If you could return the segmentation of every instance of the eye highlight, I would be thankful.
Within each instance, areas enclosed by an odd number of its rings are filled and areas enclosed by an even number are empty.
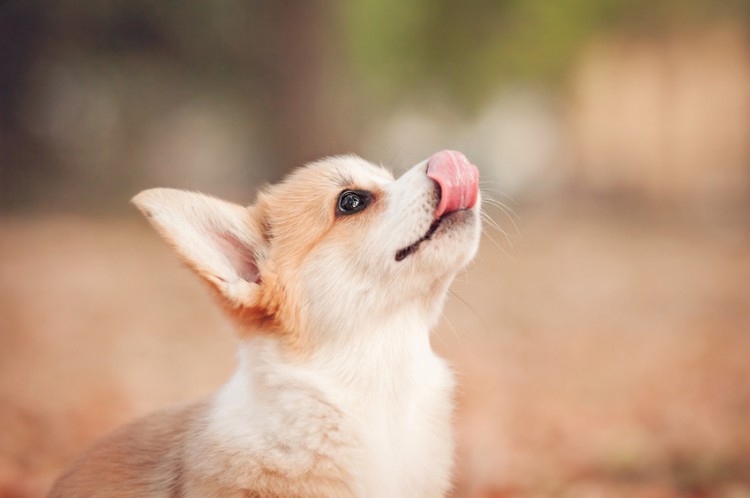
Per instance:
[[[359,190],[344,190],[339,195],[337,203],[337,214],[342,215],[350,215],[364,210],[370,203],[372,196],[371,192]]]

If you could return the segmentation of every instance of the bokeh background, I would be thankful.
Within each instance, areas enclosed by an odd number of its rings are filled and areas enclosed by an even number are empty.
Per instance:
[[[196,189],[248,204],[257,188],[306,162],[328,154],[355,153],[400,172],[442,148],[460,149],[480,167],[488,220],[478,260],[456,282],[433,346],[453,363],[460,379],[456,425],[459,442],[455,497],[750,497],[750,4],[743,0],[430,0],[294,1],[182,0],[38,1],[5,0],[0,5],[0,497],[42,497],[61,468],[95,438],[137,415],[211,392],[232,372],[234,343],[231,328],[201,284],[178,261],[127,202],[138,190],[156,185]]]

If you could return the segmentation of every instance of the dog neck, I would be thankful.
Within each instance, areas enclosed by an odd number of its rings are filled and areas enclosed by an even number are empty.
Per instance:
[[[300,353],[287,348],[282,339],[266,335],[256,334],[242,342],[239,352],[239,364],[236,376],[244,377],[256,388],[283,389],[283,385],[271,385],[281,376],[294,381],[289,385],[298,387],[306,383],[317,385],[334,386],[353,400],[359,398],[367,400],[397,391],[405,391],[420,380],[424,364],[436,358],[430,346],[430,320],[425,313],[409,310],[376,320],[356,321],[340,325],[338,330],[329,330],[319,336],[325,339],[317,342],[311,350]]]

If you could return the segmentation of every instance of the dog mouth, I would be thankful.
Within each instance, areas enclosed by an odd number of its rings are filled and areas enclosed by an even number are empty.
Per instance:
[[[440,217],[433,222],[426,233],[419,239],[413,243],[397,251],[395,258],[396,261],[401,261],[418,250],[420,245],[424,242],[430,240],[439,227],[444,217]]]
[[[437,199],[437,203],[434,210],[435,218],[426,233],[420,239],[396,252],[395,261],[401,261],[418,250],[422,243],[431,239],[440,226],[444,219],[454,214],[473,208],[478,198],[478,170],[461,152],[445,150],[434,154],[427,160],[426,174],[436,185],[435,191]]]
[[[421,245],[426,242],[432,240],[438,230],[442,227],[441,233],[446,230],[450,230],[457,225],[463,225],[471,216],[467,216],[469,209],[463,209],[447,213],[433,221],[426,233],[420,238],[413,243],[397,251],[394,259],[399,262],[418,251]]]

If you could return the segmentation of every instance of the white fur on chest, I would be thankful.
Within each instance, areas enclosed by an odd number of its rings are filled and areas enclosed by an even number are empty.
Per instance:
[[[232,455],[230,473],[226,468],[216,469],[240,488],[258,478],[252,469],[261,467],[291,478],[304,480],[311,473],[331,471],[349,482],[349,494],[365,497],[442,497],[450,487],[453,446],[451,425],[453,376],[446,364],[431,351],[426,333],[415,334],[413,330],[399,330],[395,333],[413,333],[393,341],[389,337],[354,344],[336,354],[324,349],[304,365],[291,365],[283,361],[272,339],[255,339],[242,349],[240,367],[234,377],[217,395],[210,417],[207,436]]]
[[[451,372],[441,359],[432,355],[413,367],[413,384],[396,395],[381,398],[373,397],[364,403],[359,414],[360,426],[364,436],[367,464],[363,476],[366,482],[367,496],[405,496],[443,496],[449,487],[453,448],[451,423],[453,378]]]

